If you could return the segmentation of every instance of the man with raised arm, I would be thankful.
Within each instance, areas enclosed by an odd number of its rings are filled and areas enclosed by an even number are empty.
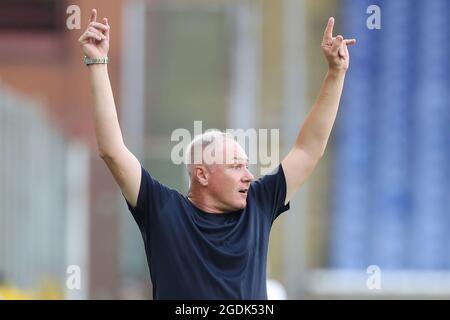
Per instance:
[[[143,238],[153,286],[154,299],[267,299],[266,278],[266,263],[270,229],[275,219],[283,212],[289,209],[289,202],[302,184],[310,176],[323,154],[335,120],[346,73],[349,66],[349,53],[346,46],[354,44],[356,40],[332,35],[334,19],[329,18],[322,42],[322,48],[329,67],[317,99],[306,118],[293,147],[275,171],[256,180],[248,169],[248,159],[242,147],[229,135],[219,131],[211,132],[195,137],[187,149],[186,166],[190,182],[189,193],[185,195],[163,185],[145,169],[124,144],[119,124],[107,69],[110,27],[107,18],[97,21],[97,12],[93,8],[88,27],[79,39],[89,69],[93,98],[93,113],[99,154],[106,164],[120,188],[130,210],[139,227]]]

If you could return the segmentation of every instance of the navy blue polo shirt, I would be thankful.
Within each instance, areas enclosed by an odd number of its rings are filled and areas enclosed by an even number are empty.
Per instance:
[[[132,208],[127,201],[127,205],[138,225],[142,235],[153,286],[153,299],[246,299],[263,300],[267,299],[266,279],[266,266],[270,228],[278,215],[289,209],[289,203],[284,205],[286,193],[286,182],[281,163],[275,171],[252,182],[247,195],[247,204],[245,208],[237,211],[219,214],[208,213],[199,209],[184,195],[160,183],[142,167],[141,174],[141,183],[136,207]]]

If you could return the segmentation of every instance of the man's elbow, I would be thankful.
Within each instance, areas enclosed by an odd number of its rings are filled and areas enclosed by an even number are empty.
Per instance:
[[[309,164],[314,167],[315,167],[324,155],[325,154],[326,144],[319,144],[314,144],[297,145],[296,144],[297,150],[301,150],[303,154],[305,154]]]
[[[113,157],[111,153],[109,152],[105,152],[104,150],[100,149],[98,149],[97,154],[98,152],[98,156],[103,160],[106,161],[110,161]]]
[[[109,148],[106,150],[102,148],[98,148],[97,151],[98,156],[105,162],[109,165],[110,164],[116,163],[120,161],[124,158],[124,155],[127,149],[124,147],[120,146],[120,147]]]
[[[322,158],[323,157],[325,152],[325,148],[320,148],[310,152],[307,152],[308,154],[309,161],[310,167],[315,168],[318,163]]]
[[[305,172],[307,172],[307,175],[310,175],[314,170],[323,156],[324,153],[317,150],[315,151],[317,152],[311,152],[303,151],[303,155],[302,160],[301,162]]]

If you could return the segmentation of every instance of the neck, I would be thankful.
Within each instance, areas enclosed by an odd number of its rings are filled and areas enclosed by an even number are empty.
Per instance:
[[[214,202],[212,198],[207,194],[203,194],[200,192],[193,192],[191,188],[189,191],[187,196],[190,201],[198,208],[203,211],[209,213],[218,214],[226,212],[213,204]]]

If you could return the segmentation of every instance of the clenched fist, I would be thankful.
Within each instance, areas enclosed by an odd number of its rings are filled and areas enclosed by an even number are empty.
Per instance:
[[[321,45],[325,56],[328,62],[329,69],[334,70],[347,70],[349,67],[349,60],[350,58],[347,46],[352,45],[356,43],[356,39],[345,39],[340,35],[334,37],[332,36],[334,23],[334,17],[329,18],[327,26],[324,33],[323,40]]]
[[[85,55],[90,58],[99,58],[106,57],[108,53],[109,49],[109,35],[110,27],[108,23],[107,18],[103,18],[101,23],[96,21],[97,17],[97,12],[94,8],[91,13],[89,24],[85,32],[81,36],[78,40],[80,44]]]

